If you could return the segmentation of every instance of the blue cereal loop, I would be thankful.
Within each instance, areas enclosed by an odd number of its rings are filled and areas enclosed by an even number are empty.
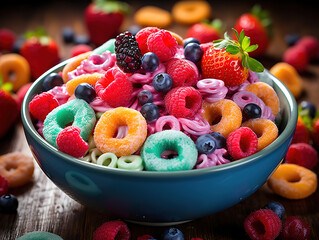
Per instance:
[[[118,159],[116,155],[112,153],[105,153],[101,155],[100,155],[97,160],[97,164],[99,165],[106,166],[111,168],[115,168],[117,167],[117,163]]]
[[[61,237],[55,234],[49,232],[43,231],[32,231],[34,232],[30,232],[16,239],[17,240],[64,240]]]
[[[75,99],[71,101],[59,106],[51,111],[47,116],[44,122],[43,133],[44,138],[52,145],[57,148],[56,140],[58,135],[64,128],[68,124],[72,122],[72,126],[79,127],[81,131],[80,135],[84,141],[87,141],[91,133],[96,121],[95,113],[94,111],[87,102],[81,99]]]
[[[131,155],[127,156],[123,156],[118,159],[118,168],[122,169],[131,170],[141,171],[144,169],[143,165],[143,161],[141,157],[137,155]]]

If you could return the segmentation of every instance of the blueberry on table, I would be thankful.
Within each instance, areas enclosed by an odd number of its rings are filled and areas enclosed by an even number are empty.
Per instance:
[[[187,38],[183,41],[183,43],[184,48],[190,43],[195,43],[200,44],[200,41],[198,39],[191,37]]]
[[[51,73],[51,74],[47,76],[44,80],[42,84],[44,91],[50,91],[48,90],[52,89],[57,86],[60,86],[64,84],[62,77],[57,73]]]
[[[140,111],[143,117],[145,118],[147,122],[151,122],[157,120],[159,117],[159,110],[158,106],[153,103],[147,103],[143,105]]]
[[[184,49],[184,54],[186,59],[191,61],[195,63],[199,62],[201,60],[203,53],[203,52],[199,44],[195,43],[189,43]]]
[[[161,239],[164,240],[184,240],[184,235],[179,229],[175,228],[171,228],[167,229],[163,232],[162,237]]]
[[[300,105],[302,109],[303,110],[307,110],[307,108],[309,112],[309,116],[312,118],[315,118],[316,112],[316,106],[312,103],[308,101],[302,101],[300,104]]]
[[[85,100],[85,101],[89,103],[93,101],[94,100],[96,96],[96,92],[94,87],[90,84],[86,83],[80,83],[75,89],[74,93],[76,98]]]
[[[245,120],[252,119],[260,118],[262,114],[262,110],[261,110],[260,106],[254,103],[249,103],[242,109],[243,116]]]
[[[10,194],[5,194],[0,197],[0,212],[3,213],[12,213],[16,212],[16,211],[18,207],[18,201],[16,197],[14,195]]]
[[[74,32],[72,28],[70,27],[66,27],[62,29],[62,33],[63,41],[66,43],[72,43],[74,40]]]
[[[297,34],[287,34],[285,37],[285,41],[288,46],[292,46],[296,44],[300,39],[300,36]]]
[[[143,90],[139,92],[138,95],[138,101],[139,105],[143,105],[142,106],[147,103],[151,103],[153,100],[153,94],[148,90]]]
[[[197,149],[199,153],[205,154],[209,154],[213,153],[216,149],[216,142],[215,138],[214,138],[209,134],[204,134],[206,135],[202,135],[197,139],[195,144]]]
[[[158,68],[159,64],[159,60],[158,56],[154,53],[153,52],[149,52],[144,54],[141,60],[142,64],[142,68],[147,72],[153,72]]]
[[[215,139],[216,145],[216,149],[226,148],[226,139],[223,135],[218,132],[213,132],[209,134]]]
[[[172,79],[170,75],[166,73],[158,73],[153,79],[153,85],[155,90],[161,92],[165,92],[169,91],[172,87],[173,83]]]
[[[279,217],[282,221],[285,215],[285,209],[283,205],[281,203],[277,202],[270,202],[263,208],[270,209],[276,213]]]

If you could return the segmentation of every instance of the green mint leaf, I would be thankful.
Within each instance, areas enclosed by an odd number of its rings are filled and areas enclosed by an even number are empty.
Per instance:
[[[236,36],[238,41],[239,41],[240,37],[236,29],[232,28],[232,29],[234,32]]]
[[[256,72],[263,72],[264,70],[264,68],[262,64],[258,61],[257,60],[250,57],[248,57],[247,60],[247,65],[250,70]]]
[[[231,53],[229,54],[236,55],[238,53],[239,53],[240,50],[238,46],[230,45],[229,44],[226,48],[226,52]]]
[[[242,45],[243,40],[245,36],[244,30],[242,30],[240,34],[239,41],[240,45]]]
[[[245,51],[247,52],[251,52],[257,49],[258,47],[258,45],[252,45],[248,47]]]
[[[241,44],[243,51],[247,51],[245,50],[249,47],[250,43],[250,38],[246,36],[243,38],[243,39]]]

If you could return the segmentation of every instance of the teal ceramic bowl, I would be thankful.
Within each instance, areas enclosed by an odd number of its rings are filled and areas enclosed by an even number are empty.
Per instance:
[[[41,169],[52,181],[59,188],[76,201],[90,208],[114,217],[144,224],[162,225],[179,223],[199,218],[219,212],[236,204],[248,197],[264,184],[272,173],[281,162],[291,141],[297,121],[297,106],[294,98],[287,88],[277,79],[267,71],[261,74],[260,78],[273,86],[280,99],[280,112],[276,122],[280,132],[279,137],[270,145],[256,154],[240,160],[211,168],[174,172],[155,172],[147,171],[139,172],[103,167],[76,159],[59,151],[44,140],[36,130],[29,114],[29,103],[36,94],[40,93],[42,89],[41,85],[46,75],[52,72],[59,72],[67,62],[63,62],[42,75],[31,87],[24,98],[22,109],[22,120],[27,141],[33,154]]]

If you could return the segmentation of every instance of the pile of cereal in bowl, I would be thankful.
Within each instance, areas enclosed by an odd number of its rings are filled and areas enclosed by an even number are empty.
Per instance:
[[[239,34],[235,31],[238,40],[232,40],[225,33],[225,39],[218,40],[213,43],[201,44],[194,38],[182,40],[177,35],[165,30],[154,27],[148,27],[140,30],[135,36],[128,32],[121,33],[102,53],[91,52],[82,54],[72,59],[66,64],[61,73],[52,73],[44,79],[42,86],[44,91],[33,98],[29,105],[30,112],[36,123],[36,128],[46,141],[59,150],[78,159],[107,167],[131,170],[162,171],[178,171],[205,168],[228,163],[250,156],[271,144],[278,137],[278,129],[274,120],[279,111],[279,99],[273,88],[259,79],[255,72],[262,72],[265,68],[256,60],[247,54],[256,49],[256,45],[250,45],[250,39],[243,32]]]

